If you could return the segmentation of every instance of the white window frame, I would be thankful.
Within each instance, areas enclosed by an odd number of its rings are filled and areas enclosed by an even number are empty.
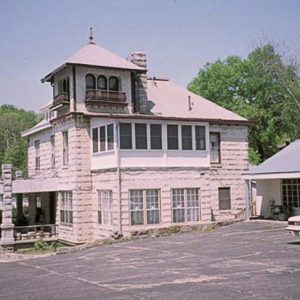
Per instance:
[[[40,140],[36,140],[34,141],[35,155],[35,169],[36,171],[40,170]]]
[[[300,179],[298,178],[292,178],[288,179],[282,179],[281,181],[282,201],[283,205],[288,208],[291,209],[294,207],[299,208],[300,206]]]
[[[120,145],[120,150],[123,151],[140,151],[140,152],[149,150],[154,151],[174,152],[178,151],[199,153],[204,152],[204,153],[208,152],[209,137],[208,124],[204,123],[186,123],[165,122],[161,123],[153,121],[149,122],[142,121],[138,122],[134,121],[134,122],[123,121],[125,122],[120,122],[120,124],[131,124],[131,143],[132,147],[127,149],[121,149],[121,144],[120,125],[118,131],[118,145]],[[146,124],[146,134],[147,148],[143,149],[136,149],[136,136],[135,132],[136,124]],[[151,125],[161,125],[161,149],[151,149]],[[178,149],[168,149],[168,132],[167,134],[168,125],[173,125],[177,126],[178,130]],[[182,144],[182,126],[191,126],[192,132],[192,149],[183,149]],[[196,127],[203,127],[205,135],[204,136],[204,149],[196,149]]]
[[[55,167],[55,135],[51,135],[50,139],[51,149],[51,169],[54,169]]]
[[[112,190],[105,189],[103,190],[98,190],[98,224],[100,224],[104,226],[112,226],[113,224],[113,205]]]
[[[64,226],[73,226],[73,198],[72,191],[61,191],[60,194],[60,224]]]
[[[66,166],[69,164],[69,136],[68,131],[64,131],[62,132],[63,148],[63,165]]]
[[[177,224],[189,223],[193,223],[201,221],[201,203],[200,188],[172,188],[171,191],[172,213],[172,223]],[[189,198],[193,194],[189,192],[197,192],[197,198],[198,206],[189,206]],[[183,214],[184,218],[183,221],[176,221],[174,217],[174,212],[177,211],[183,211],[184,215]],[[175,207],[174,203],[175,203],[174,199],[175,196],[179,196],[179,197],[183,196],[183,202],[179,199],[177,206]],[[190,220],[191,213],[195,214],[196,211],[196,216],[199,217],[195,220]],[[180,191],[181,192],[176,195],[175,194]],[[184,204],[180,204],[180,203],[180,202]]]
[[[211,164],[221,164],[221,133],[216,131],[210,131],[209,134],[209,142],[210,160]],[[218,137],[218,149],[214,150],[213,148],[212,150],[211,140],[212,142],[211,135],[219,136]],[[213,151],[216,151],[218,154],[218,159],[216,160],[213,159],[212,156]]]
[[[130,226],[148,226],[157,225],[161,223],[161,202],[160,189],[130,189],[129,192],[129,210]],[[143,223],[139,224],[133,224],[133,213],[138,213],[142,214]],[[142,203],[139,199],[139,204],[142,204],[140,208],[138,204],[136,207],[133,207],[134,201],[132,204],[132,198],[137,196],[133,193],[139,194],[138,197],[141,197]],[[151,222],[151,212],[153,212],[157,215],[158,221]],[[149,206],[154,197],[155,199],[150,208]],[[153,192],[156,195],[149,195]]]
[[[232,188],[224,186],[226,187],[218,187],[218,200],[219,210],[224,211],[230,211],[232,208],[231,190],[231,189]],[[225,198],[221,198],[220,195],[220,191],[223,190],[229,191],[229,197]],[[229,199],[229,207],[223,208],[225,207],[221,207],[225,205],[223,204],[224,205],[220,205],[221,201],[228,201]]]
[[[91,128],[91,140],[92,154],[104,153],[105,152],[114,151],[115,149],[115,128],[114,123],[107,123],[109,124],[105,124]],[[111,126],[112,126],[112,147],[113,148],[109,149],[108,130],[108,127]],[[101,136],[100,131],[101,133],[101,128],[104,128],[105,137],[104,142],[104,149],[101,149]],[[94,143],[93,134],[94,130],[97,130],[97,151],[94,151]]]

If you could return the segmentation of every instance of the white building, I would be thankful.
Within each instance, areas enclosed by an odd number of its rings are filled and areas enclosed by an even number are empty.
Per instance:
[[[143,229],[167,227],[176,224],[197,224],[204,222],[233,219],[245,209],[246,201],[245,183],[241,176],[248,168],[248,131],[249,121],[163,78],[147,78],[146,57],[144,53],[138,52],[132,53],[128,59],[123,59],[95,44],[90,36],[90,42],[62,65],[44,77],[41,82],[50,83],[53,89],[53,100],[50,105],[44,107],[45,119],[22,135],[29,140],[28,157],[29,178],[13,181],[13,194],[29,194],[29,224],[45,223],[57,225],[59,239],[77,242],[100,239],[116,232],[126,235]]]
[[[252,168],[244,175],[247,180],[256,182],[256,194],[255,209],[254,213],[265,218],[275,218],[281,220],[287,219],[291,215],[300,215],[300,140],[296,140],[258,166]]]

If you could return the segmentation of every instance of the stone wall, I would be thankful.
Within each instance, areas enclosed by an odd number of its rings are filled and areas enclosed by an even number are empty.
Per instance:
[[[80,117],[76,117],[54,125],[53,129],[42,133],[44,148],[41,152],[41,167],[44,160],[46,170],[50,160],[46,157],[50,155],[50,136],[55,133],[55,143],[56,165],[53,175],[57,177],[63,190],[64,186],[73,192],[73,226],[60,226],[59,231],[60,238],[76,242],[101,239],[121,230],[127,235],[134,231],[149,228],[166,227],[172,225],[172,217],[171,188],[199,188],[200,192],[201,214],[201,221],[222,220],[234,219],[236,213],[245,208],[245,202],[246,194],[244,181],[241,177],[241,173],[245,172],[248,168],[248,154],[247,127],[242,126],[218,125],[210,125],[210,131],[220,132],[221,146],[221,164],[213,164],[209,167],[198,166],[182,167],[163,167],[155,166],[148,168],[126,168],[120,169],[120,187],[119,183],[119,177],[117,169],[102,169],[91,171],[91,155],[90,128],[89,120]],[[159,225],[130,226],[129,195],[129,189],[159,189],[161,201],[161,221]],[[98,223],[98,191],[102,189],[112,190],[113,204],[113,226],[104,226]],[[231,187],[231,210],[225,211],[219,211],[218,192],[218,187]],[[66,129],[69,134],[69,165],[63,167],[62,160],[62,133]],[[57,225],[60,219],[59,210],[61,206],[61,200],[58,192],[57,207]],[[120,225],[120,200],[121,198],[122,221]],[[43,174],[36,174],[37,177]]]
[[[135,168],[121,169],[120,173],[122,221],[121,225],[123,233],[127,235],[134,231],[173,225],[172,220],[171,188],[200,188],[201,216],[201,221],[222,221],[235,219],[235,215],[241,210],[245,208],[246,192],[244,180],[241,177],[241,173],[245,172],[248,168],[248,156],[247,127],[239,126],[221,126],[211,125],[210,130],[220,132],[221,146],[221,164],[212,165],[208,168],[195,167],[183,168]],[[94,238],[99,239],[109,236],[112,232],[120,229],[119,194],[118,175],[117,168],[108,170],[96,171],[92,173],[93,189],[92,193],[94,208],[93,221],[95,222],[94,231]],[[160,224],[143,226],[130,226],[129,198],[129,189],[159,189],[161,200],[161,220]],[[112,190],[113,198],[114,222],[112,228],[97,224],[97,190],[108,189]],[[218,187],[230,187],[231,195],[231,209],[226,211],[219,210]]]

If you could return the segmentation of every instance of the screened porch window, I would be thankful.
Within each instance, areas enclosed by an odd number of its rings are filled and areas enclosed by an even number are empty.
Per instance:
[[[132,128],[130,123],[120,123],[120,148],[123,149],[132,149]]]
[[[159,124],[150,124],[150,137],[151,149],[162,149],[162,132],[161,125]]]
[[[179,146],[178,143],[178,125],[167,125],[167,137],[168,149],[171,150],[177,150]]]
[[[136,143],[135,148],[138,149],[147,149],[147,125],[145,124],[135,124],[135,141]]]
[[[188,125],[183,125],[181,126],[182,136],[182,150],[192,150],[192,126]]]

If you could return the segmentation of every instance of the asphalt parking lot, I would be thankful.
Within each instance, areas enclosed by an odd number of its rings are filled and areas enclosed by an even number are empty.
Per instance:
[[[241,222],[206,233],[190,233],[152,239],[146,239],[100,247],[70,254],[31,259],[14,262],[0,263],[0,299],[120,299],[260,299],[300,299],[300,240],[288,235],[284,230],[284,224],[256,222]]]

